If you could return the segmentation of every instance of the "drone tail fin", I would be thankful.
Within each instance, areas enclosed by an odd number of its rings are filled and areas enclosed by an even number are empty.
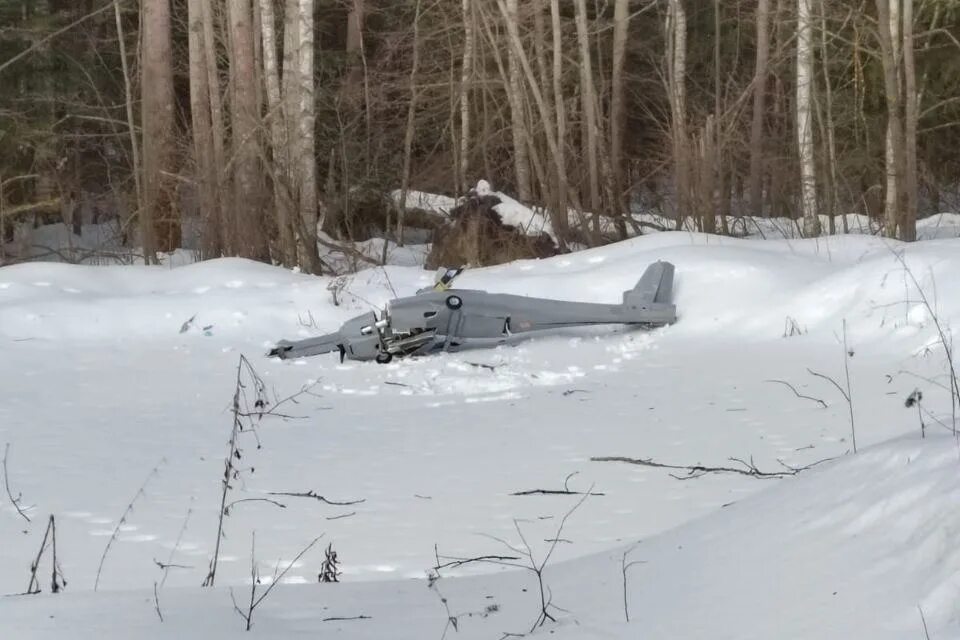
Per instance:
[[[625,293],[625,300],[628,296],[635,303],[661,303],[668,304],[672,303],[672,297],[674,270],[674,264],[663,261],[658,261],[648,266],[640,279],[632,290]]]

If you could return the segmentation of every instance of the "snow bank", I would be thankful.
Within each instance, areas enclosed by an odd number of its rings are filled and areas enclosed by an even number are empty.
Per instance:
[[[956,444],[942,426],[952,418],[944,355],[931,318],[897,256],[902,255],[947,330],[960,322],[960,239],[902,244],[863,234],[807,240],[756,241],[670,231],[579,253],[466,271],[456,286],[583,301],[616,302],[654,259],[674,262],[679,323],[650,333],[609,327],[562,332],[511,347],[378,364],[339,361],[335,354],[285,363],[262,356],[273,340],[331,332],[345,319],[430,283],[433,275],[410,265],[372,268],[341,278],[317,278],[241,259],[218,260],[178,267],[88,267],[34,263],[0,269],[0,442],[10,442],[9,483],[34,521],[26,524],[8,501],[0,505],[0,593],[22,592],[49,513],[57,516],[58,559],[69,583],[66,594],[0,599],[0,630],[16,638],[226,638],[241,628],[227,589],[248,587],[251,531],[257,533],[257,562],[266,577],[322,532],[341,556],[344,584],[314,585],[322,549],[304,556],[257,614],[254,631],[269,637],[425,638],[441,635],[448,613],[423,578],[439,554],[460,557],[512,553],[495,539],[519,545],[516,521],[540,558],[578,495],[512,495],[523,490],[595,487],[592,496],[567,521],[546,575],[560,622],[541,631],[557,638],[726,638],[923,637],[918,604],[934,638],[951,637],[960,618],[960,556],[952,550],[960,485]],[[282,508],[256,500],[236,505],[227,523],[216,590],[199,590],[213,547],[237,359],[242,352],[279,397],[312,383],[314,392],[289,407],[298,420],[264,422],[244,446],[243,463],[256,469],[233,487],[232,499],[264,498],[272,492],[313,490],[333,500],[363,499],[346,507],[290,498]],[[487,638],[528,631],[538,610],[532,575],[488,564],[448,570],[438,585],[458,621],[458,638]],[[661,469],[590,461],[608,455],[648,457],[667,463],[719,465],[740,456],[767,470],[839,458],[782,481],[717,474],[680,482]],[[840,379],[849,364],[859,453],[852,456],[848,407],[836,388],[807,369]],[[631,624],[624,622],[622,555],[636,541],[627,595]],[[156,616],[152,585],[164,578],[155,561],[176,563],[159,595],[165,623]],[[903,400],[919,387],[928,437],[920,441],[918,413]],[[102,552],[115,532],[98,593],[91,593]],[[845,320],[852,356],[844,357],[838,337]],[[150,469],[163,460],[159,473],[138,493]],[[824,403],[796,396],[777,379]],[[136,493],[134,513],[118,521]]]

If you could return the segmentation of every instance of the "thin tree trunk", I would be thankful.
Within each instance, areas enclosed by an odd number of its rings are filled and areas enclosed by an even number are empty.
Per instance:
[[[813,53],[811,37],[812,32],[811,21],[810,0],[797,0],[797,37],[796,88],[797,114],[796,128],[801,174],[801,207],[803,215],[803,229],[805,237],[817,237],[820,233],[820,226],[817,208],[817,191],[812,120]]]
[[[202,250],[201,255],[205,258],[219,257],[221,253],[219,208],[218,204],[217,179],[218,170],[214,158],[214,146],[210,105],[210,88],[208,80],[206,52],[204,45],[202,0],[188,0],[188,39],[190,96],[194,157],[199,185]]]
[[[894,23],[894,16],[899,17],[899,0],[876,0],[878,16],[878,34],[880,43],[888,117],[885,159],[886,168],[885,221],[885,234],[890,237],[897,237],[899,217],[898,213],[903,172],[899,158],[902,157],[903,137],[899,75],[899,25]]]
[[[916,240],[916,225],[918,210],[917,145],[918,113],[918,97],[914,51],[913,0],[903,0],[903,50],[905,123],[904,128],[904,177],[903,190],[905,197],[900,226],[900,239],[908,241]]]
[[[234,239],[229,232],[229,226],[224,208],[224,170],[227,161],[225,148],[226,142],[223,109],[221,96],[213,10],[210,0],[201,0],[203,40],[209,97],[209,107],[211,115],[211,126],[213,141],[213,153],[217,200],[217,208],[215,212],[221,253],[232,253]]]
[[[171,24],[170,6],[168,0],[145,0],[143,8],[142,91],[143,160],[144,168],[144,207],[141,213],[141,229],[146,263],[156,262],[156,251],[173,251],[180,243],[180,227],[174,204],[174,186],[170,177],[176,173],[174,138],[175,132]]]
[[[259,0],[261,19],[261,33],[268,125],[272,150],[271,154],[273,165],[270,172],[273,186],[273,201],[275,209],[278,234],[280,259],[285,266],[291,267],[297,265],[297,255],[295,237],[292,222],[295,209],[289,190],[289,180],[290,162],[287,124],[283,107],[280,84],[279,63],[277,56],[276,19],[273,0]]]
[[[629,215],[629,198],[627,194],[623,153],[623,140],[625,133],[626,118],[624,68],[626,55],[626,44],[630,20],[629,11],[629,0],[616,0],[614,7],[614,17],[612,45],[611,94],[610,119],[610,160],[615,201],[611,204],[617,208],[616,227],[619,238],[625,240],[627,233],[624,218]]]
[[[569,230],[569,220],[567,204],[567,195],[569,186],[566,169],[566,120],[562,79],[563,59],[562,33],[559,6],[559,0],[551,0],[552,62],[552,76],[554,104],[553,112],[556,118],[554,160],[557,183],[557,199],[556,210],[552,220],[553,226],[562,243],[565,243]],[[552,126],[548,119],[549,113],[545,103],[541,115],[545,120],[544,125],[547,129]]]
[[[125,106],[128,130],[130,140],[137,210],[143,212],[143,196],[139,142],[137,138],[133,105],[134,101],[127,55],[125,38],[120,7],[120,0],[114,0],[114,9],[122,71],[124,79]]]
[[[751,215],[758,217],[763,213],[762,179],[763,175],[763,124],[765,112],[767,70],[768,66],[770,44],[769,37],[769,0],[759,0],[756,12],[756,27],[757,47],[755,69],[753,84],[753,106],[750,141],[749,198]]]
[[[315,143],[315,90],[314,67],[314,0],[299,0],[298,27],[298,88],[299,92],[298,137],[298,151],[296,161],[299,171],[300,200],[299,205],[299,221],[301,228],[301,243],[300,250],[303,255],[303,264],[312,273],[320,274],[321,269],[318,251],[318,227],[323,223],[318,214],[318,203]]]
[[[840,205],[839,190],[839,177],[834,125],[832,80],[829,71],[828,60],[826,10],[826,0],[821,0],[820,4],[821,16],[821,58],[825,88],[826,134],[828,161],[830,172],[830,207],[829,211],[830,221],[830,234],[835,234],[835,218]],[[842,214],[842,227],[844,234],[848,233],[848,223],[846,214]]]
[[[667,77],[669,100],[671,111],[671,132],[674,166],[674,182],[677,206],[676,221],[676,229],[681,229],[685,218],[690,212],[690,188],[689,179],[688,140],[686,126],[686,94],[685,87],[686,65],[686,15],[682,2],[678,0],[670,0],[666,22],[667,46]]]
[[[413,28],[413,49],[410,74],[410,99],[408,107],[404,141],[404,149],[398,219],[397,223],[398,237],[402,238],[405,221],[407,193],[409,189],[411,166],[412,146],[415,134],[415,118],[418,98],[417,75],[419,71],[420,51],[420,28],[421,0],[416,0]]]
[[[720,0],[714,0],[714,116],[712,122],[709,118],[705,130],[705,135],[713,134],[709,144],[705,146],[705,158],[712,161],[707,170],[713,172],[709,183],[710,189],[709,198],[705,201],[704,218],[704,231],[715,234],[717,214],[722,212],[718,206],[719,200],[725,192],[722,162],[721,127],[722,110],[721,67],[721,13]],[[721,227],[726,227],[726,221],[724,217]]]
[[[530,174],[530,160],[528,151],[524,102],[521,81],[521,73],[514,47],[508,47],[508,99],[510,106],[514,170],[519,199],[523,202],[530,202],[532,198]],[[506,0],[507,19],[519,27],[518,10],[518,0]]]
[[[469,188],[470,176],[471,116],[470,105],[471,83],[473,78],[475,53],[475,24],[473,12],[473,0],[462,0],[462,8],[464,33],[459,103],[460,107],[460,133],[459,146],[458,189],[465,193]]]
[[[589,194],[593,225],[594,242],[600,244],[600,223],[601,205],[598,156],[598,126],[596,108],[597,101],[593,81],[593,75],[587,21],[585,0],[575,0],[577,37],[580,56],[580,77],[582,110],[584,116],[582,120],[585,131],[586,149],[589,185]]]

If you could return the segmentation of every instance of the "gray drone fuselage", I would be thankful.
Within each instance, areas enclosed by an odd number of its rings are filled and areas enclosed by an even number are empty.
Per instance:
[[[342,358],[388,362],[394,357],[476,348],[492,347],[528,337],[532,333],[571,327],[617,324],[655,326],[670,324],[676,321],[676,308],[672,302],[673,264],[661,261],[650,265],[633,289],[624,292],[622,304],[601,304],[563,301],[466,289],[424,289],[414,296],[391,299],[380,318],[372,312],[358,316],[344,323],[338,332],[294,342],[280,341],[270,354],[283,358],[296,358],[339,350]]]

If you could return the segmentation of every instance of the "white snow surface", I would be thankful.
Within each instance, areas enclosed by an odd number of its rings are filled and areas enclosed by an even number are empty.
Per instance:
[[[953,415],[945,354],[926,299],[947,335],[960,320],[960,240],[931,240],[906,245],[869,236],[759,241],[669,231],[570,255],[466,271],[455,286],[590,302],[616,302],[653,260],[674,262],[678,324],[649,332],[619,328],[572,330],[493,350],[447,354],[383,365],[339,361],[334,354],[282,363],[262,355],[275,340],[328,333],[348,318],[431,283],[433,275],[410,265],[371,269],[332,281],[233,258],[173,268],[30,263],[0,269],[0,442],[9,443],[5,483],[32,520],[26,523],[4,492],[0,498],[0,594],[23,593],[50,514],[57,522],[57,559],[68,583],[64,593],[49,594],[50,555],[40,562],[41,595],[0,597],[0,638],[228,638],[245,633],[231,600],[249,600],[252,532],[263,590],[309,541],[324,533],[254,613],[253,634],[263,637],[441,638],[449,615],[458,620],[445,637],[486,638],[530,632],[541,606],[533,573],[486,562],[445,569],[431,589],[424,575],[441,558],[515,554],[525,540],[539,560],[555,545],[544,575],[556,617],[530,635],[563,638],[924,638],[960,638],[960,452],[948,428]],[[241,439],[243,475],[233,482],[229,501],[270,497],[235,504],[226,520],[216,588],[200,588],[213,549],[238,358],[243,353],[280,398],[314,382],[313,392],[287,408],[297,419],[267,419]],[[597,455],[650,458],[667,464],[729,466],[739,457],[767,472],[820,463],[787,479],[757,479],[729,473],[676,480],[668,469],[589,460]],[[341,584],[315,584],[327,542],[339,553]],[[858,453],[853,454],[847,402],[824,375],[845,386],[844,363],[849,366]],[[523,490],[564,488],[595,491],[559,526],[579,495],[510,495]],[[269,493],[312,491],[334,501],[364,500],[345,507]],[[923,390],[921,411],[903,406],[908,394]]]

